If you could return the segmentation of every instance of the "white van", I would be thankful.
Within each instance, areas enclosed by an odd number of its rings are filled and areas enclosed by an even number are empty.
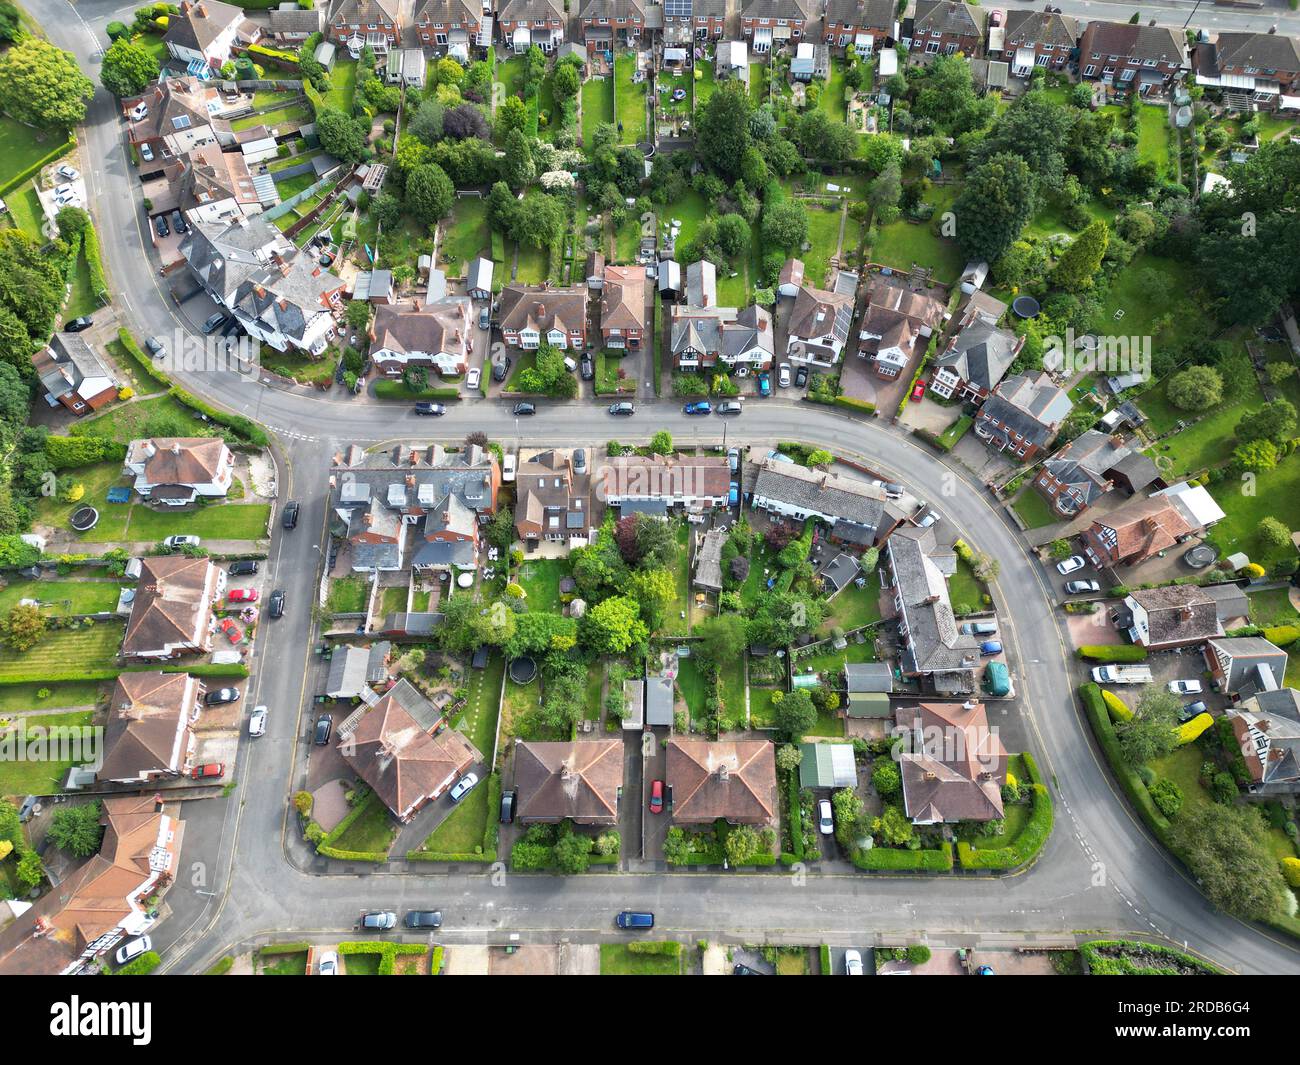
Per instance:
[[[577,368],[577,363],[572,357],[566,356],[564,359],[564,366],[568,372],[575,372]]]

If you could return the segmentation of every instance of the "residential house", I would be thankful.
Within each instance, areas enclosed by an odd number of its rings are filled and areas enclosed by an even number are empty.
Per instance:
[[[378,641],[372,645],[346,644],[336,645],[330,660],[324,694],[335,699],[352,699],[364,697],[370,688],[383,688],[389,679],[388,662],[393,646],[387,641]]]
[[[1200,532],[1207,530],[1215,525],[1225,517],[1225,513],[1215,500],[1207,488],[1187,481],[1183,481],[1158,490],[1152,495],[1169,500],[1190,527]]]
[[[208,222],[200,218],[193,221],[180,246],[181,253],[186,260],[192,275],[218,305],[228,309],[234,306],[237,294],[245,283],[271,266],[277,266],[290,260],[298,254],[297,247],[270,222],[260,216],[236,218],[228,222]]]
[[[742,35],[750,42],[751,51],[755,54],[764,54],[780,48],[792,41],[797,42],[803,38],[818,15],[818,6],[811,0],[744,0],[740,10]]]
[[[1006,23],[1002,37],[1002,57],[1010,64],[1012,74],[1017,77],[1028,77],[1036,65],[1059,71],[1064,69],[1078,41],[1078,26],[1075,18],[1050,10],[1011,9],[1006,12]],[[990,49],[990,58],[996,58]]]
[[[720,818],[730,823],[764,826],[774,823],[777,812],[777,801],[774,746],[770,741],[703,741],[673,737],[668,740],[666,755],[666,778],[673,795],[673,821],[677,824],[711,824]]]
[[[1084,551],[1091,562],[1099,567],[1134,566],[1189,538],[1197,531],[1167,497],[1154,495],[1143,499],[1127,502],[1094,521],[1082,534]]]
[[[859,357],[871,360],[876,374],[882,378],[895,379],[904,373],[917,355],[923,353],[930,338],[945,318],[945,302],[930,292],[912,290],[905,282],[877,273],[869,286],[866,306],[859,329]]]
[[[1220,613],[1220,601],[1201,588],[1189,585],[1174,585],[1133,591],[1124,600],[1133,620],[1129,631],[1133,642],[1150,650],[1161,650],[1197,644],[1224,634],[1223,619]]]
[[[837,363],[848,339],[854,307],[854,296],[850,293],[824,290],[805,283],[799,287],[787,324],[787,355],[792,362],[829,368]]]
[[[499,0],[497,7],[497,19],[503,43],[516,53],[526,52],[531,45],[536,45],[545,53],[550,54],[564,42],[567,17],[561,0]]]
[[[469,297],[447,297],[430,305],[419,306],[407,303],[378,305],[370,327],[370,353],[377,371],[389,377],[399,377],[409,368],[418,366],[434,370],[444,376],[456,376],[465,373],[472,352],[474,323]]]
[[[567,543],[570,548],[584,546],[594,537],[597,526],[592,510],[591,474],[574,472],[571,452],[549,449],[521,461],[516,478],[515,530],[519,538],[531,549],[542,541]]]
[[[223,152],[216,143],[209,143],[195,149],[168,169],[176,187],[178,206],[191,221],[222,223],[240,216],[251,216],[262,212],[265,206],[242,152]],[[272,202],[278,201],[278,194],[267,193]]]
[[[674,365],[681,371],[710,370],[721,366],[730,372],[739,369],[743,373],[770,370],[773,361],[775,331],[769,311],[755,304],[741,310],[710,305],[694,306],[675,305],[670,309],[668,342]]]
[[[898,6],[893,0],[829,0],[825,10],[823,39],[826,44],[841,50],[852,44],[859,56],[866,57],[897,39],[899,35],[899,25],[897,20]]]
[[[752,484],[751,507],[775,517],[802,524],[810,516],[827,524],[831,540],[862,549],[882,543],[902,519],[902,515],[888,500],[884,489],[862,480],[765,457]]]
[[[913,16],[904,20],[901,35],[903,44],[908,48],[910,58],[922,63],[930,56],[960,54],[972,60],[983,57],[988,12],[983,8],[952,0],[917,0]]]
[[[124,658],[145,659],[170,659],[181,655],[206,653],[212,650],[212,606],[224,592],[226,577],[224,569],[211,564],[208,559],[171,555],[144,558],[141,563],[141,573],[125,630],[121,653]]]
[[[140,175],[145,176],[161,172],[171,162],[182,158],[201,147],[212,144],[233,148],[236,140],[229,121],[222,117],[230,108],[216,88],[195,77],[184,76],[167,78],[154,83],[141,95],[123,101],[122,108],[127,120],[127,139],[136,152],[147,145],[154,159],[146,160],[140,155]],[[132,117],[142,103],[147,112],[139,120]]]
[[[81,333],[54,333],[47,347],[31,356],[35,372],[45,390],[47,403],[52,407],[60,405],[75,414],[82,415],[98,409],[117,397],[118,388],[112,367],[101,359]]]
[[[580,15],[586,49],[589,54],[636,47],[646,29],[646,9],[642,0],[583,0]]]
[[[123,475],[135,478],[133,486],[142,499],[169,506],[183,506],[200,499],[225,498],[231,486],[235,459],[233,453],[220,437],[178,438],[160,438],[135,439],[128,444],[124,464]]]
[[[726,456],[671,455],[667,456],[623,456],[609,459],[597,474],[596,494],[609,505],[622,507],[629,503],[656,502],[666,508],[679,507],[694,513],[728,506],[731,477]]]
[[[254,43],[260,35],[260,27],[246,19],[242,8],[216,0],[182,0],[178,13],[169,17],[164,42],[170,55],[184,64],[199,63],[215,72],[232,58],[232,48],[240,44]]]
[[[600,300],[601,312],[601,334],[604,345],[611,349],[639,349],[645,330],[646,300],[645,302],[646,272],[644,265],[606,266]]]
[[[897,622],[901,650],[899,666],[903,676],[915,679],[931,691],[947,695],[966,694],[975,691],[975,672],[979,658],[979,638],[959,632],[946,580],[956,572],[956,556],[952,551],[939,551],[934,527],[925,528],[902,526],[887,540],[881,570],[882,587],[887,610]]]
[[[729,539],[729,529],[718,527],[709,530],[700,537],[698,548],[695,555],[695,567],[692,585],[697,588],[718,593],[722,591],[724,580],[722,569],[722,558],[723,548]]]
[[[101,798],[103,835],[98,852],[52,884],[51,889],[0,931],[0,975],[18,976],[99,974],[95,960],[128,938],[147,932],[155,923],[156,899],[176,877],[185,824],[155,796],[119,796]]]
[[[352,58],[357,60],[367,46],[379,57],[386,57],[390,50],[402,44],[402,23],[401,6],[398,0],[334,0],[327,8],[325,36],[338,44],[347,47]]]
[[[114,685],[103,735],[103,752],[95,776],[98,783],[142,784],[181,776],[191,767],[196,746],[193,725],[199,717],[202,688],[197,679],[185,673],[149,672],[122,672]]]
[[[479,39],[487,6],[473,0],[416,0],[412,21],[412,35],[419,45],[437,54],[452,55],[452,48],[459,55],[463,52],[463,58],[468,59],[470,44],[479,45],[490,43]]]
[[[502,290],[499,301],[498,320],[504,342],[509,346],[534,351],[544,342],[556,348],[579,350],[585,346],[586,336],[588,287],[584,285],[559,288],[511,283]]]
[[[263,38],[268,38],[275,45],[292,49],[299,47],[314,33],[324,32],[325,22],[324,6],[301,7],[297,2],[282,2],[260,14],[264,24]]]
[[[1246,699],[1258,693],[1275,691],[1284,687],[1288,658],[1287,653],[1262,637],[1227,637],[1208,640],[1203,651],[1214,686],[1235,701]]]
[[[977,289],[970,294],[956,330],[947,347],[935,360],[929,389],[941,398],[956,398],[981,403],[1001,381],[1014,362],[1023,344],[1023,338],[997,326],[1007,309],[1005,303]]]
[[[334,312],[341,309],[346,286],[344,281],[305,255],[299,255],[255,272],[237,287],[231,307],[235,318],[251,337],[279,351],[294,349],[316,356],[321,355],[338,332]]]
[[[332,536],[347,542],[352,570],[363,572],[400,570],[408,565],[432,569],[473,569],[477,551],[477,528],[493,514],[501,474],[493,454],[474,444],[450,453],[438,444],[416,449],[402,444],[372,455],[354,444],[335,458],[330,471],[330,529]]]
[[[1231,94],[1248,94],[1251,102],[1263,108],[1272,108],[1281,105],[1294,108],[1300,105],[1296,98],[1300,93],[1300,40],[1270,31],[1266,33],[1250,32],[1226,32],[1218,34],[1214,42],[1197,44],[1194,54],[1197,85],[1222,89]]]
[[[429,802],[438,798],[482,756],[460,731],[446,726],[441,713],[409,681],[402,679],[366,709],[339,726],[338,748],[344,759],[373,790],[398,820],[406,824]]]
[[[803,260],[791,258],[784,262],[778,276],[776,292],[778,296],[792,297],[796,296],[803,284],[805,271]]]
[[[825,789],[856,788],[858,781],[857,766],[852,743],[833,743],[811,742],[799,744],[801,759],[799,770],[799,782],[801,788]]]
[[[1157,26],[1153,20],[1146,25],[1141,24],[1095,21],[1087,24],[1080,39],[1078,64],[1081,77],[1086,80],[1099,80],[1104,84],[1132,88],[1135,84],[1139,94],[1145,94],[1155,87],[1159,90],[1167,88],[1175,77],[1187,66],[1186,47],[1181,33],[1174,29]]]
[[[1065,390],[1057,386],[1049,374],[1043,372],[1035,376],[1015,375],[1000,382],[979,409],[974,427],[976,434],[988,445],[1026,462],[1033,462],[1041,451],[1052,443],[1072,407],[1072,401]]]
[[[795,55],[790,64],[790,76],[793,80],[805,82],[829,79],[831,64],[829,46],[809,41],[801,41],[796,45]]]
[[[623,744],[617,738],[571,742],[516,742],[514,750],[514,775],[516,795],[515,819],[523,824],[554,823],[567,819],[582,825],[616,826],[618,816],[619,795],[623,781]]]
[[[1141,488],[1157,479],[1158,473],[1151,459],[1132,448],[1121,439],[1090,429],[1069,443],[1045,461],[1033,484],[1049,501],[1057,515],[1064,519],[1076,516],[1113,488],[1115,482],[1114,476],[1126,476],[1131,484],[1142,480]],[[1125,474],[1113,476],[1113,471],[1123,463]],[[1130,461],[1135,455],[1139,461]]]
[[[1003,816],[1001,789],[1006,782],[1008,754],[995,728],[990,727],[983,702],[970,701],[962,703],[922,703],[895,709],[896,727],[906,731],[910,749],[898,757],[902,778],[904,811],[914,824],[930,824],[1000,820]]]
[[[726,31],[727,15],[727,0],[674,0],[664,5],[663,24],[663,37],[666,44],[679,46],[690,44],[692,40],[705,41],[719,41]]]
[[[1226,713],[1250,777],[1246,789],[1250,794],[1266,796],[1293,796],[1300,792],[1300,692],[1289,688],[1256,692],[1236,707],[1229,708]]]

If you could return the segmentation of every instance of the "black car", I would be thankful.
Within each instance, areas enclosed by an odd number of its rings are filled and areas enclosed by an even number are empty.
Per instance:
[[[238,701],[240,694],[237,688],[227,687],[209,691],[204,697],[204,704],[210,706],[224,705]]]
[[[608,414],[616,416],[632,416],[635,412],[634,404],[630,401],[621,401],[610,405],[608,409]]]
[[[155,337],[150,336],[145,339],[144,345],[146,349],[152,357],[160,357],[166,353],[166,348],[162,341]]]
[[[286,530],[291,530],[295,528],[298,521],[300,505],[297,501],[290,500],[286,505],[282,515],[282,527]]]
[[[535,415],[536,411],[535,405],[530,402],[518,402],[513,409],[514,416],[530,416]]]
[[[315,726],[314,737],[314,744],[324,746],[328,744],[332,731],[332,716],[328,714],[322,714],[318,719]]]
[[[202,330],[205,335],[209,335],[216,331],[226,320],[226,315],[221,312],[216,312],[207,319],[202,326]]]
[[[505,381],[513,361],[509,356],[505,356],[498,361],[493,363],[492,368],[492,379],[499,382]]]
[[[758,970],[738,962],[733,968],[733,975],[766,975]]]
[[[85,330],[93,325],[93,319],[87,316],[83,316],[74,319],[66,323],[63,328],[65,332],[79,332]]]
[[[406,913],[404,920],[404,926],[409,929],[421,929],[425,928],[436,929],[441,927],[442,921],[441,911],[423,911],[413,910]]]
[[[416,402],[414,409],[415,414],[429,416],[442,416],[446,411],[445,405],[439,403],[425,402]]]
[[[806,366],[801,366],[796,370],[795,381],[796,387],[803,387],[807,383],[808,377],[808,370]]]
[[[285,594],[283,590],[274,590],[269,601],[269,616],[274,619],[282,617],[284,612]]]
[[[516,792],[512,791],[507,791],[502,794],[500,808],[499,819],[500,823],[507,824],[512,823],[514,814]]]
[[[179,209],[171,211],[171,224],[176,233],[183,234],[187,232],[189,227]]]
[[[594,378],[594,362],[590,354],[584,353],[581,358],[580,365],[580,371],[582,379],[589,381]]]
[[[244,560],[231,563],[228,569],[229,574],[234,575],[250,575],[258,573],[258,562],[254,560]]]
[[[170,233],[170,229],[166,217],[161,214],[154,219],[154,226],[156,234],[160,237],[167,237]]]

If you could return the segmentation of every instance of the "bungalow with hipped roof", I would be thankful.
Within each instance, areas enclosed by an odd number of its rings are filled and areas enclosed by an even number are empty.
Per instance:
[[[170,659],[180,655],[206,653],[212,649],[212,606],[224,592],[226,577],[224,569],[213,565],[206,559],[174,555],[144,558],[141,563],[141,572],[125,630],[121,653],[123,657],[141,659]]]
[[[673,794],[673,822],[680,824],[710,824],[720,818],[732,824],[769,825],[775,820],[777,809],[774,745],[768,741],[703,741],[673,737],[667,742],[666,777]]]
[[[515,818],[522,823],[555,823],[567,819],[583,825],[617,825],[618,800],[623,781],[623,745],[619,739],[567,742],[516,742],[514,757],[514,780],[517,793]]]
[[[962,703],[921,703],[896,708],[895,714],[896,727],[905,733],[908,749],[898,757],[902,778],[904,811],[914,824],[938,824],[965,821],[991,821],[1003,818],[1002,786],[1006,783],[1008,754],[996,730],[990,727],[983,702],[970,701]]]

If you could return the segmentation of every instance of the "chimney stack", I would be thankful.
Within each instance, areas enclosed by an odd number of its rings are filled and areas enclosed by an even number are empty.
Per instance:
[[[729,780],[729,766],[724,762],[718,766],[717,774],[719,781],[724,783]]]

